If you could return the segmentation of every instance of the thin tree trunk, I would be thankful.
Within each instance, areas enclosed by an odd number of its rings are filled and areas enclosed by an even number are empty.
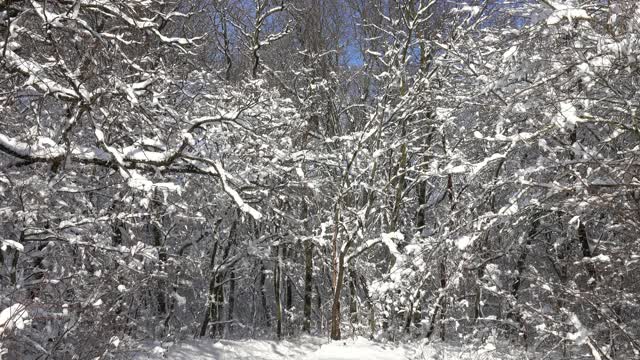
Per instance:
[[[577,233],[578,239],[584,259],[590,258],[593,256],[588,239],[584,222],[580,219],[578,224]],[[585,266],[589,277],[588,281],[590,286],[594,288],[597,274],[594,267],[592,263],[587,262]],[[577,123],[573,130],[569,135],[569,140],[572,147],[576,144],[577,140]],[[575,155],[573,152],[569,152],[569,160],[575,160]],[[574,180],[575,176],[570,176],[571,180]],[[581,88],[581,82],[579,82],[579,88]]]
[[[436,299],[436,303],[430,317],[430,321],[429,328],[426,334],[426,338],[430,339],[436,329],[436,324],[439,314],[441,320],[443,319],[445,310],[445,299],[446,301],[445,292],[447,283],[446,274],[446,266],[443,259],[440,264],[440,293]],[[441,330],[441,337],[444,337],[444,327]]]
[[[340,340],[341,338],[340,321],[341,323],[341,291],[343,286],[344,278],[344,252],[341,252],[338,261],[338,272],[334,290],[332,311],[331,314],[331,331],[330,335],[331,339],[336,340]]]
[[[17,271],[20,254],[20,253],[17,249],[13,249],[13,256],[11,264],[10,277],[10,279],[12,286],[16,286],[17,282]],[[22,244],[24,241],[25,235],[24,230],[21,230],[19,237],[19,241],[18,242]]]
[[[222,285],[224,278],[224,274],[217,272],[215,279],[214,301],[215,309],[212,318],[214,322],[212,329],[212,336],[222,335],[222,325],[220,324],[222,317],[222,311],[224,303],[224,288]]]
[[[396,231],[398,226],[399,219],[400,213],[400,209],[402,205],[402,196],[404,191],[405,185],[405,176],[407,160],[407,146],[405,142],[401,146],[401,154],[396,174],[396,189],[394,200],[392,207],[392,213],[390,223],[390,232]],[[403,136],[405,131],[404,128],[404,122],[403,125]]]
[[[158,225],[154,224],[152,226],[153,232],[154,244],[159,250],[158,256],[159,262],[159,271],[164,272],[166,264],[167,258],[167,253],[165,248],[162,242],[162,234],[160,230]],[[160,315],[165,315],[167,311],[165,288],[165,281],[160,279],[158,282],[158,288],[156,292],[156,296],[158,305],[158,311]]]
[[[440,311],[441,333],[440,332],[441,340],[444,341],[445,339],[446,323],[444,322],[446,313],[446,297],[443,296],[441,299]],[[446,268],[446,264],[444,260],[440,263],[441,279],[441,288],[444,293],[447,285]]]
[[[524,247],[517,261],[516,266],[516,277],[511,287],[511,294],[517,301],[519,288],[521,287],[523,274],[526,269],[526,261],[533,238],[537,233],[539,224],[539,220],[535,219],[532,223],[531,228],[528,233],[526,242]]]
[[[232,64],[233,66],[231,55],[230,42],[228,34],[228,26],[227,22],[226,9],[222,14],[221,22],[223,33],[223,37],[224,53],[226,66],[225,75],[225,81],[231,81]]]
[[[413,320],[414,325],[416,328],[420,328],[422,324],[422,294],[420,290],[418,290],[416,299],[414,303]]]
[[[583,259],[589,259],[593,256],[588,239],[585,226],[583,222],[579,220],[580,221],[578,226],[577,233],[583,255]],[[586,262],[585,266],[589,277],[588,281],[590,286],[593,288],[596,285],[597,275],[594,264],[590,262]]]
[[[160,224],[159,212],[162,205],[157,189],[153,192],[153,198],[151,202],[152,211],[157,218],[150,218],[150,224],[154,247],[158,248],[159,269],[160,273],[165,271],[166,264],[168,257],[166,249],[164,245],[163,236]],[[160,276],[157,284],[156,297],[158,308],[158,313],[162,316],[166,315],[167,311],[166,296],[165,292],[166,285],[164,280],[162,280],[162,276]]]
[[[364,293],[365,305],[369,310],[368,319],[369,326],[371,332],[370,337],[372,340],[376,332],[375,311],[374,305],[371,299],[365,277],[362,275],[360,275],[360,280],[359,282],[362,287],[363,293]]]
[[[477,285],[475,291],[473,322],[475,324],[477,323],[479,318],[483,316],[482,305],[482,286],[481,281],[484,276],[485,266],[483,265],[478,268],[477,273]]]
[[[334,292],[333,303],[331,313],[331,329],[330,336],[332,340],[341,340],[341,332],[340,328],[341,316],[340,312],[341,308],[340,298],[340,294],[342,286],[338,284]]]
[[[355,284],[356,278],[356,274],[354,270],[350,270],[349,275],[349,291],[350,295],[349,299],[350,299],[349,309],[350,317],[350,321],[352,325],[358,323],[358,316],[357,299],[356,282]]]
[[[319,286],[317,282],[315,284],[316,301],[316,305],[320,315],[319,320],[319,329],[321,332],[324,331],[325,325],[324,309],[322,303],[322,298]]]
[[[199,336],[203,338],[206,334],[209,322],[212,317],[215,317],[215,298],[216,276],[214,267],[215,261],[217,254],[218,245],[218,241],[215,241],[212,251],[210,262],[210,268],[212,272],[209,283],[208,297],[206,309],[205,313],[205,317],[201,325]]]
[[[276,335],[279,340],[282,338],[282,315],[281,292],[281,246],[275,246],[276,260],[274,266],[274,270],[273,279],[275,307],[276,321]]]
[[[233,323],[234,319],[235,303],[236,283],[235,278],[235,271],[231,268],[230,275],[229,283],[228,300],[227,323],[227,333],[230,334],[232,333]]]
[[[270,313],[267,305],[266,290],[266,275],[265,270],[264,263],[261,263],[260,273],[259,280],[259,286],[261,294],[261,302],[263,313],[265,316],[266,327],[271,327],[271,322]]]
[[[42,253],[47,244],[44,242],[37,247],[37,252],[38,256],[35,256],[33,260],[33,281],[37,283],[44,278],[44,275],[46,271],[43,267],[44,257]],[[16,277],[16,273],[18,262],[18,257],[19,253],[16,248],[14,253],[15,255],[12,265],[13,269],[12,274],[12,280],[15,281]],[[40,291],[40,286],[32,286],[29,292],[31,301],[39,297]],[[24,237],[23,232],[21,235],[21,241],[23,241]]]
[[[304,316],[303,323],[303,331],[308,334],[310,333],[311,325],[312,299],[313,263],[313,243],[309,240],[304,243],[305,251],[305,258],[304,299],[303,312]]]
[[[410,333],[412,320],[413,314],[413,309],[414,305],[412,301],[411,301],[408,308],[406,318],[405,316],[404,332],[408,334]]]
[[[332,238],[332,275],[333,299],[330,322],[331,322],[330,335],[331,339],[338,340],[341,338],[340,329],[340,309],[341,311],[340,298],[344,273],[343,266],[344,253],[338,249],[338,240],[339,230],[340,212],[338,204],[339,204],[339,198],[334,210],[334,232]]]
[[[293,286],[291,278],[286,274],[286,285],[285,308],[285,320],[287,320],[287,332],[289,335],[293,335],[293,330],[292,322],[287,319],[291,319],[291,313],[293,306]]]

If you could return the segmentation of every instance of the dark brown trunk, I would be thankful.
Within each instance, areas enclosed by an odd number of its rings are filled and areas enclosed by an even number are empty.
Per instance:
[[[303,311],[304,315],[303,324],[303,331],[310,334],[311,324],[312,298],[313,264],[313,245],[310,240],[305,242],[304,246],[305,248],[305,267],[304,300]]]
[[[341,338],[340,321],[341,323],[341,305],[340,301],[344,278],[344,252],[339,256],[338,263],[338,269],[337,280],[336,280],[333,298],[333,303],[331,315],[331,331],[330,335],[331,339],[336,340],[340,340]]]

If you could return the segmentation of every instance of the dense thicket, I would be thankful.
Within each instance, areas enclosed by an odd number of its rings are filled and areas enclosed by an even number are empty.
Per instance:
[[[0,0],[0,353],[12,358],[75,359],[126,357],[128,345],[148,338],[295,336],[302,333],[327,334],[334,339],[353,334],[396,340],[413,338],[483,344],[509,340],[532,351],[552,351],[571,359],[583,354],[598,359],[639,358],[640,182],[639,161],[640,6],[635,1],[559,0],[325,0],[154,0]]]

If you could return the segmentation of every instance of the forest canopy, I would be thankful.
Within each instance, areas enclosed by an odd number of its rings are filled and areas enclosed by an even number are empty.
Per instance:
[[[640,122],[640,5],[637,1],[549,0],[0,0],[0,357],[27,359],[104,359],[126,357],[129,345],[149,339],[220,338],[285,338],[309,333],[338,339],[353,335],[396,341],[415,339],[472,344],[507,341],[529,351],[555,352],[567,358],[622,359],[640,358]]]

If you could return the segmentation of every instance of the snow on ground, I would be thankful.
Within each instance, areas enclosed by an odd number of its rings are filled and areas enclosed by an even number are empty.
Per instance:
[[[317,338],[307,337],[292,341],[284,340],[280,341],[268,340],[245,340],[241,341],[223,340],[216,341],[198,340],[186,341],[177,345],[173,345],[168,348],[157,344],[151,347],[150,354],[140,355],[134,360],[157,360],[161,359],[180,360],[237,360],[260,359],[269,360],[302,359],[308,354],[318,350],[324,340]]]
[[[314,352],[309,354],[303,359],[308,360],[357,360],[361,359],[374,360],[416,359],[416,352],[408,346],[386,345],[372,342],[363,338],[356,338],[355,340],[339,341],[331,342],[324,345]]]
[[[478,349],[450,347],[439,344],[423,346],[417,343],[403,345],[378,343],[361,337],[338,341],[330,341],[324,338],[312,337],[303,337],[298,339],[278,341],[268,340],[245,340],[241,341],[223,340],[216,341],[196,340],[186,341],[176,345],[163,345],[159,344],[148,346],[145,355],[139,355],[133,360],[251,360],[285,360],[289,359],[302,360],[401,360],[405,359],[426,360],[452,359],[463,360],[512,360],[520,357],[498,354],[493,346],[487,346]]]

